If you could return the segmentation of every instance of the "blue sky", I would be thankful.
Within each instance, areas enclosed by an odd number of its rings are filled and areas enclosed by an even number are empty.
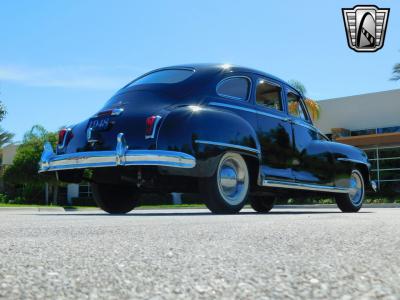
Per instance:
[[[60,126],[76,123],[96,112],[117,89],[140,74],[158,67],[193,62],[211,62],[232,63],[260,69],[287,80],[294,79],[300,80],[307,88],[309,97],[323,99],[400,88],[400,82],[389,81],[393,64],[400,61],[400,1],[357,2],[353,1],[231,1],[118,1],[46,1],[4,1],[0,3],[0,98],[7,106],[9,114],[2,124],[4,128],[15,133],[17,141],[33,124],[41,124],[50,130],[57,130]],[[376,53],[356,53],[348,48],[341,13],[341,7],[351,7],[357,4],[372,4],[391,8],[387,34],[384,48]]]

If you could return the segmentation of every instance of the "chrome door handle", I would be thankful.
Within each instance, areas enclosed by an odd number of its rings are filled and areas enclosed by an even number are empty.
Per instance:
[[[286,122],[293,123],[293,120],[290,118],[284,118],[283,120]]]

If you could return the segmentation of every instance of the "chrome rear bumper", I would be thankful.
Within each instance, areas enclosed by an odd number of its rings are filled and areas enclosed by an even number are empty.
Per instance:
[[[122,134],[118,134],[116,151],[102,151],[82,152],[60,155],[55,154],[50,143],[46,143],[44,147],[44,151],[41,158],[39,173],[45,172],[65,170],[93,168],[124,166],[159,166],[183,168],[192,168],[196,166],[196,161],[194,157],[185,153],[173,151],[155,150],[128,150]]]

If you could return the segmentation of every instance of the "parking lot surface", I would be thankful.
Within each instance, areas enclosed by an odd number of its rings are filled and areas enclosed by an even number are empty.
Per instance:
[[[98,211],[66,212],[48,211],[40,212],[5,210],[0,211],[0,298],[13,299],[203,299],[294,299],[329,298],[400,299],[400,208],[366,208],[355,214],[343,214],[337,209],[275,209],[270,214],[259,215],[248,209],[237,215],[211,215],[208,211],[199,209],[173,210],[138,210],[124,216],[111,216]]]

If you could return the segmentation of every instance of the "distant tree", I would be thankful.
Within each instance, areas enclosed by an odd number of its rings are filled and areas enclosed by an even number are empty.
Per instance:
[[[307,91],[305,87],[300,81],[294,80],[290,80],[289,83],[301,93],[305,98],[305,103],[309,112],[311,116],[311,117],[314,121],[319,119],[320,115],[320,107],[317,102],[313,100],[310,98],[306,97]]]
[[[5,130],[1,127],[0,128],[0,148],[1,148],[6,145],[12,142],[13,138],[14,138],[14,134],[9,132]]]
[[[2,121],[5,117],[7,113],[7,111],[5,106],[0,100],[0,121]]]
[[[396,80],[394,81],[400,80],[400,63],[398,63],[394,65],[393,70],[393,78],[392,76],[391,80]]]
[[[7,111],[5,106],[1,100],[0,101],[0,121],[2,121],[5,117],[7,113]],[[1,96],[1,92],[0,90],[0,94]]]
[[[38,175],[39,163],[45,142],[49,140],[55,147],[57,140],[57,133],[49,132],[43,127],[39,125],[35,125],[25,134],[22,142],[19,146],[12,165],[7,167],[4,172],[4,181],[9,184],[17,185],[21,185],[23,188],[32,189],[33,186],[37,188],[33,190],[43,190],[44,184],[47,182],[54,186],[58,186],[55,180]]]

